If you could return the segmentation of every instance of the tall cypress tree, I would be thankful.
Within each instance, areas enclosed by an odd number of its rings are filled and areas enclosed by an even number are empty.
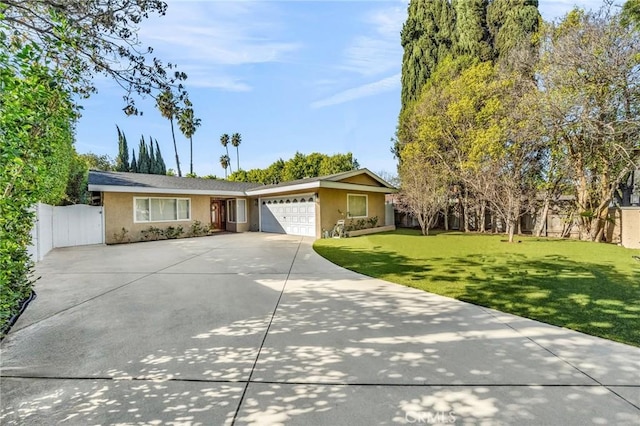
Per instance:
[[[121,172],[129,172],[129,163],[128,146],[125,134],[121,131],[117,125],[116,125],[118,136],[118,154],[115,161],[116,163],[115,170]]]
[[[143,137],[142,136],[139,144],[138,157],[138,173],[142,173],[149,174],[150,172],[150,159],[147,151],[147,147]]]
[[[149,147],[147,151],[148,153],[150,166],[149,167],[149,173],[152,174],[159,174],[157,171],[157,164],[155,156],[153,143],[153,139],[150,137]]]
[[[411,0],[408,7],[408,16],[401,33],[401,43],[404,50],[402,72],[402,86],[401,99],[403,108],[411,101],[418,98],[422,88],[440,60],[450,53],[455,40],[455,14],[451,3],[447,0]]]
[[[477,58],[481,61],[485,61],[494,59],[494,54],[491,42],[491,37],[487,23],[486,14],[489,0],[456,0],[454,5],[456,16],[456,32],[457,38],[454,50],[456,55],[466,55]]]
[[[129,171],[133,173],[138,173],[138,165],[135,154],[135,152],[132,148],[132,158]]]
[[[161,154],[158,142],[155,139],[156,151],[155,157],[158,165],[158,174],[166,175],[167,169],[166,170],[166,165]]]
[[[510,50],[517,47],[531,49],[532,51],[536,48],[537,41],[535,36],[541,24],[541,16],[538,10],[538,0],[493,0],[487,8],[487,24],[494,51],[496,57],[505,57]]]

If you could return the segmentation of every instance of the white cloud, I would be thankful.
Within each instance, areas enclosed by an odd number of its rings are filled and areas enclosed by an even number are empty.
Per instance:
[[[396,6],[373,10],[364,16],[364,20],[370,27],[368,34],[355,37],[344,53],[345,63],[341,68],[358,73],[365,76],[377,75],[398,67],[402,57],[402,49],[400,45],[400,33],[403,23],[406,18],[406,11],[404,7]]]
[[[334,92],[341,89],[337,88],[342,85],[342,90],[332,95],[311,103],[311,108],[320,108],[340,104],[400,88],[400,70],[402,58],[402,48],[400,44],[400,32],[406,17],[406,2],[402,1],[391,6],[365,11],[360,21],[365,24],[365,30],[354,36],[344,50],[342,62],[333,68],[340,72],[340,79],[334,79]],[[318,79],[325,84],[317,83],[315,87],[326,93],[330,88],[325,82],[331,79]],[[370,81],[373,76],[379,76],[377,81],[364,83],[363,77]],[[344,89],[344,85],[350,85],[352,88]]]
[[[220,89],[233,92],[244,92],[249,91],[253,88],[245,81],[232,75],[226,74],[219,70],[215,70],[204,66],[186,66],[180,68],[188,75],[187,84],[190,88],[205,88]]]
[[[365,84],[357,87],[346,90],[321,100],[313,102],[311,105],[312,108],[320,108],[344,103],[396,89],[400,87],[401,74],[399,73],[389,77],[385,78],[372,83]]]
[[[278,11],[274,6],[263,2],[183,2],[171,1],[166,16],[148,20],[140,30],[140,39],[144,45],[154,46],[154,53],[168,62],[176,63],[189,77],[186,83],[188,87],[215,88],[233,91],[244,91],[251,90],[251,84],[238,76],[244,65],[285,61],[290,53],[297,51],[301,47],[299,43],[278,39],[282,28]]]

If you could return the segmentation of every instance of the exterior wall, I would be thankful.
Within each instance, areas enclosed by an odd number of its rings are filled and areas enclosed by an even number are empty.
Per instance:
[[[316,237],[320,238],[322,234],[322,230],[332,230],[338,220],[344,219],[346,224],[349,224],[349,220],[346,216],[347,208],[347,194],[363,194],[368,195],[368,218],[378,216],[378,225],[384,225],[385,221],[385,193],[375,193],[363,191],[357,191],[337,189],[319,188],[320,218],[316,220],[320,227],[320,232],[316,232]]]
[[[608,219],[609,219],[605,226],[605,241],[609,243],[620,244],[621,242],[621,235],[622,231],[621,226],[622,226],[621,211],[619,208],[609,208]]]
[[[640,207],[624,207],[620,209],[621,215],[621,242],[623,246],[627,248],[640,249]]]
[[[124,227],[128,232],[124,241],[142,241],[141,231],[147,229],[151,226],[163,229],[169,226],[182,226],[186,233],[193,222],[197,220],[201,222],[203,226],[207,226],[211,224],[210,201],[211,196],[197,195],[192,195],[129,193],[104,193],[103,197],[105,228],[105,240],[106,244],[113,244],[117,242],[116,237]],[[189,198],[191,201],[191,220],[185,221],[152,222],[142,223],[134,223],[134,197],[146,197]]]
[[[254,232],[259,231],[260,224],[259,223],[259,201],[257,197],[253,198],[249,198],[247,201],[247,205],[249,209],[250,213],[248,217],[249,217],[249,230]]]
[[[381,187],[380,183],[366,174],[362,174],[343,179],[338,182],[346,183],[359,184],[372,186]]]

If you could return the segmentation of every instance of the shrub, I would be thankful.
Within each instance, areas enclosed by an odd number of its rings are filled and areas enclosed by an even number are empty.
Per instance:
[[[181,236],[184,232],[183,227],[181,226],[174,227],[172,226],[168,226],[170,227],[165,228],[164,233],[167,239],[175,239]]]
[[[118,245],[119,244],[124,243],[126,238],[126,242],[129,242],[129,238],[127,237],[128,231],[126,228],[122,227],[122,228],[119,232],[115,232],[113,235],[114,239]]]
[[[189,235],[192,236],[203,236],[208,234],[209,232],[209,227],[207,226],[203,226],[202,222],[201,222],[197,220],[192,223],[189,231]]]
[[[157,240],[164,235],[164,231],[159,228],[152,226],[150,226],[150,227],[146,229],[141,231],[141,234],[144,240],[148,241],[151,240],[157,241]]]

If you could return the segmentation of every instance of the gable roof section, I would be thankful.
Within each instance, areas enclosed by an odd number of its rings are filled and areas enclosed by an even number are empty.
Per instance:
[[[252,188],[246,191],[248,195],[266,195],[306,189],[328,188],[354,190],[385,193],[391,193],[396,192],[395,188],[378,176],[367,169],[357,170],[339,173],[331,175],[309,178]],[[371,185],[359,183],[342,182],[344,180],[359,175],[367,175],[376,185]]]
[[[244,196],[247,189],[262,185],[258,183],[232,182],[224,180],[197,178],[186,178],[171,176],[135,173],[99,171],[91,170],[89,174],[88,191],[111,192],[121,192],[130,193],[137,192],[148,193],[181,194],[219,195]]]
[[[330,175],[285,182],[273,185],[263,185],[258,183],[233,182],[224,180],[195,178],[186,178],[170,176],[134,173],[101,171],[89,171],[88,191],[105,192],[173,194],[214,195],[225,196],[255,196],[273,194],[307,189],[324,188],[329,188],[386,193],[397,192],[394,187],[367,169],[362,169]],[[372,184],[347,182],[343,180],[363,175],[367,177],[361,182],[371,182]]]

